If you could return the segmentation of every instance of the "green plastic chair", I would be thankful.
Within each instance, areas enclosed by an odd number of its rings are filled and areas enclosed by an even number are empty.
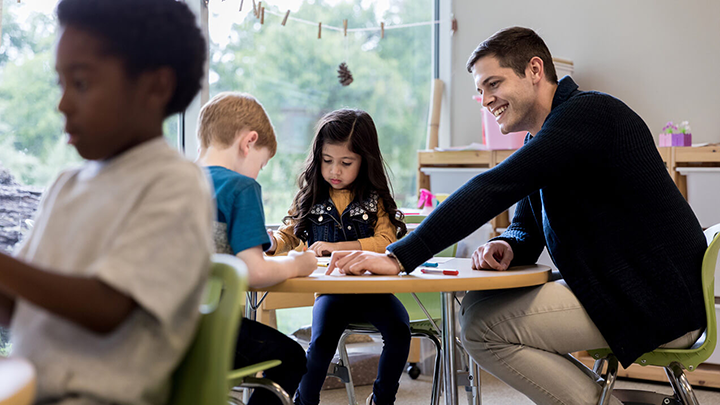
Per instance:
[[[714,279],[720,246],[720,224],[716,224],[705,231],[708,247],[705,253],[702,265],[702,281],[707,325],[706,329],[698,339],[689,349],[669,349],[661,348],[642,355],[634,362],[643,366],[655,366],[664,367],[669,380],[674,392],[674,397],[651,392],[628,390],[612,390],[617,376],[618,362],[610,349],[589,350],[589,355],[596,359],[594,371],[599,374],[607,362],[607,369],[601,395],[598,404],[605,405],[609,403],[610,397],[613,394],[625,403],[660,404],[680,403],[686,405],[695,405],[699,404],[683,370],[693,371],[712,354],[716,346],[717,337],[714,296]]]
[[[207,285],[202,305],[200,306],[201,320],[194,340],[181,363],[174,373],[170,404],[175,405],[220,405],[240,403],[228,395],[231,389],[235,391],[245,388],[264,388],[273,391],[285,405],[292,405],[290,398],[279,385],[266,379],[254,378],[257,373],[282,364],[279,360],[268,361],[231,371],[233,362],[237,336],[245,303],[245,292],[247,288],[247,268],[241,260],[234,256],[223,254],[217,254],[212,257],[211,275]]]
[[[441,357],[442,349],[438,327],[441,320],[441,294],[434,292],[426,293],[399,293],[395,295],[405,307],[409,315],[411,335],[413,337],[422,337],[428,339],[434,344],[436,351],[434,364],[433,381],[431,396],[431,405],[438,405],[441,393]],[[353,334],[378,334],[378,330],[370,323],[358,323],[349,325],[339,341],[338,350],[340,357],[340,362],[333,365],[333,371],[327,374],[339,378],[345,383],[349,404],[354,405],[356,404],[353,382],[349,367],[349,359],[345,343],[348,337]],[[457,243],[436,254],[436,257],[455,257],[457,249]],[[420,215],[405,216],[405,224],[419,224],[426,216]],[[419,374],[411,374],[411,378],[415,379]]]

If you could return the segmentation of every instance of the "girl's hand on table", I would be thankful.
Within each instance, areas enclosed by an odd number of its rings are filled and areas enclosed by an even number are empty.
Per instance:
[[[276,240],[274,236],[274,233],[272,229],[266,229],[267,233],[271,242],[271,244],[270,248],[265,251],[269,254],[274,254],[277,248],[277,244]]]
[[[337,268],[340,274],[353,275],[361,275],[368,271],[374,274],[383,275],[399,275],[400,269],[396,261],[392,259],[383,253],[370,252],[366,251],[335,251],[332,254],[331,260],[325,275],[331,274]]]
[[[312,244],[309,248],[309,250],[315,253],[318,257],[331,255],[335,251],[339,251],[337,244],[338,243],[334,243],[322,241],[319,241]]]

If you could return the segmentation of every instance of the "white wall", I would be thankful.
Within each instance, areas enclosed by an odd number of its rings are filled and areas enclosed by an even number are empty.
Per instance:
[[[498,30],[513,25],[530,27],[542,36],[554,56],[573,60],[575,65],[574,78],[582,90],[596,90],[608,93],[624,101],[641,116],[654,134],[658,133],[667,121],[690,121],[694,142],[720,142],[720,1],[708,0],[545,0],[521,0],[503,1],[453,0],[452,8],[460,29],[451,37],[452,51],[451,77],[443,75],[450,88],[450,133],[452,145],[464,145],[479,139],[481,122],[478,112],[480,105],[470,98],[476,92],[471,77],[464,68],[467,59],[478,44]]]

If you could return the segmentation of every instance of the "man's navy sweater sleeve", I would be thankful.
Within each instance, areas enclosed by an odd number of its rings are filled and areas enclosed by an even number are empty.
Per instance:
[[[530,265],[536,263],[545,246],[545,239],[542,230],[542,224],[538,224],[533,214],[532,201],[539,199],[539,193],[535,192],[519,201],[516,208],[514,216],[510,225],[502,235],[490,240],[502,240],[506,242],[511,246],[513,253],[513,259],[509,266],[526,265]]]

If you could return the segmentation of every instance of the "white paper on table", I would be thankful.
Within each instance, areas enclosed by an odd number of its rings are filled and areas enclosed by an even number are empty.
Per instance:
[[[451,260],[456,259],[453,257],[436,257],[426,261],[428,262],[441,264]]]

